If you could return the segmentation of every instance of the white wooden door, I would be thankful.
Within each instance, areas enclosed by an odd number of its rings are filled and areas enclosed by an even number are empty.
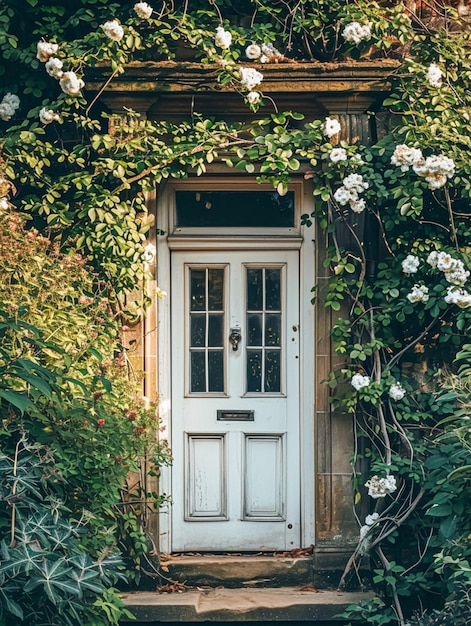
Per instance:
[[[300,546],[299,379],[299,258],[296,250],[187,252],[172,252],[172,450],[174,459],[172,473],[172,551],[244,551],[285,550]]]

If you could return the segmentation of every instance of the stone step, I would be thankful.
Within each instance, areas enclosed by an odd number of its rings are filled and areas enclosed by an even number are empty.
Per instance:
[[[355,592],[341,592],[329,590],[316,591],[290,587],[257,589],[249,588],[229,589],[223,588],[201,589],[190,589],[181,593],[138,592],[123,594],[122,598],[126,606],[135,617],[135,621],[123,620],[122,624],[130,623],[137,626],[141,624],[149,626],[165,623],[232,622],[313,622],[318,626],[343,626],[345,620],[335,617],[349,605],[374,598],[373,593]]]
[[[313,583],[313,561],[311,557],[301,557],[297,558],[276,556],[242,555],[241,556],[227,555],[176,556],[172,555],[165,560],[164,556],[161,565],[167,577],[191,587],[200,586],[223,587],[262,587],[299,586]]]

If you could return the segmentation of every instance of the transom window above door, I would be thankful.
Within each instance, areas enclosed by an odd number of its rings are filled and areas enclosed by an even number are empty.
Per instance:
[[[184,191],[176,191],[176,227],[230,227],[234,228],[247,227],[295,227],[295,201],[294,192],[290,191],[284,196],[280,196],[275,190],[267,191],[212,191]]]
[[[174,204],[169,232],[169,236],[190,235],[214,235],[232,237],[239,235],[262,236],[270,235],[283,236],[299,236],[300,228],[300,183],[293,183],[285,195],[281,196],[269,185],[246,182],[214,183],[202,185],[204,181],[198,181],[189,188],[188,184],[174,183],[173,200]]]

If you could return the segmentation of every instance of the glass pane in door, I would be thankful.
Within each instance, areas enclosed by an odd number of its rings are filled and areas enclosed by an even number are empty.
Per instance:
[[[281,331],[282,325],[281,296],[281,287],[282,269],[270,267],[247,267],[246,272],[246,326],[247,330],[246,351],[246,390],[250,393],[281,393],[281,356],[282,342]]]
[[[224,284],[225,272],[224,268],[205,267],[189,268],[189,334],[190,340],[189,345],[190,393],[211,393],[224,392],[224,347],[223,334],[225,313],[224,308]]]

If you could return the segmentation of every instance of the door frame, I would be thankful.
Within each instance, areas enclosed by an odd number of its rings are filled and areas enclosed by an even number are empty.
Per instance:
[[[315,412],[315,308],[311,302],[311,289],[315,282],[316,270],[315,241],[313,227],[300,226],[288,234],[277,235],[272,231],[264,235],[259,232],[252,235],[247,232],[233,236],[228,235],[218,236],[189,234],[174,232],[173,226],[174,204],[174,189],[184,187],[192,190],[215,189],[256,190],[271,189],[270,185],[260,185],[252,178],[215,178],[207,177],[166,183],[157,199],[156,231],[166,233],[157,237],[157,286],[169,294],[167,298],[157,299],[157,386],[159,397],[159,413],[164,431],[162,436],[172,443],[171,370],[171,318],[170,304],[171,250],[261,250],[298,249],[300,256],[300,334],[299,338],[300,378],[299,432],[300,436],[300,496],[301,518],[301,548],[315,544]],[[309,213],[313,210],[312,184],[299,179],[288,186],[295,192],[296,224],[300,224],[300,214]],[[161,553],[170,553],[172,548],[171,525],[172,504],[161,507],[159,518],[159,544]],[[162,468],[159,487],[161,492],[171,496],[171,466]],[[155,353],[155,346],[148,346],[151,355]]]

